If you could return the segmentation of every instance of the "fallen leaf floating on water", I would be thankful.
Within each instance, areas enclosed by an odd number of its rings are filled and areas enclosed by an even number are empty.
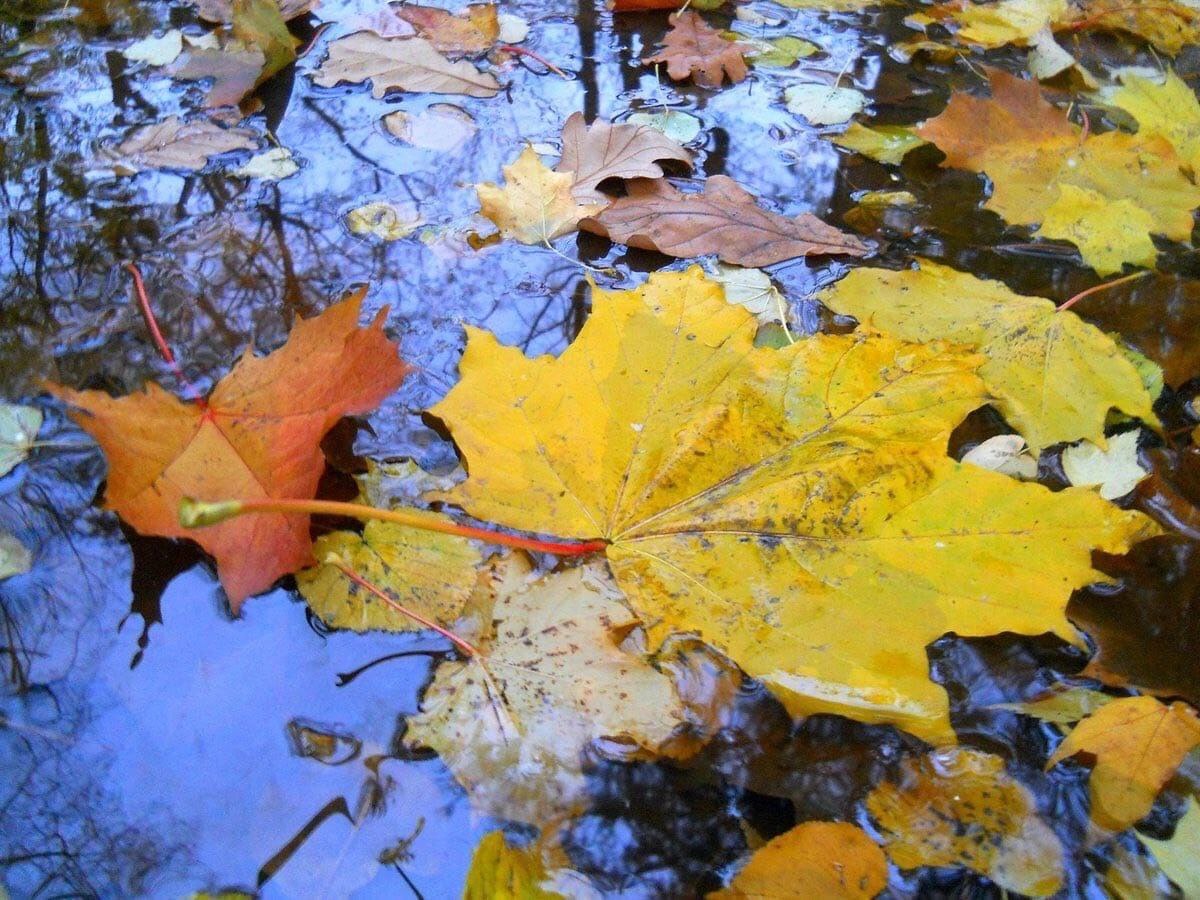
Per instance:
[[[918,137],[911,126],[881,125],[868,127],[853,122],[842,134],[834,136],[831,140],[837,145],[854,151],[871,159],[888,164],[898,165],[910,151],[926,144],[926,141]]]
[[[836,712],[862,721],[894,723],[930,741],[952,740],[945,693],[929,679],[925,646],[947,632],[970,635],[1055,633],[1072,642],[1081,640],[1063,614],[1072,589],[1099,579],[1090,562],[1093,547],[1117,554],[1157,530],[1149,520],[1074,487],[1058,493],[946,459],[948,434],[990,395],[974,371],[984,360],[945,343],[913,344],[878,335],[813,336],[779,350],[753,348],[756,319],[693,266],[688,272],[656,274],[639,290],[594,293],[592,314],[571,346],[557,358],[528,358],[484,332],[469,328],[460,381],[432,411],[454,437],[470,476],[463,484],[432,496],[455,503],[476,517],[523,531],[611,541],[606,553],[619,585],[659,639],[670,631],[693,631],[770,688],[794,714]],[[887,629],[877,627],[880,608],[892,610]]]
[[[232,23],[235,0],[194,0],[200,17],[208,21],[226,24]],[[319,0],[279,0],[276,4],[283,20],[288,21],[308,13],[317,7]]]
[[[244,165],[234,170],[231,174],[238,177],[275,181],[286,179],[299,172],[300,168],[293,157],[289,149],[281,147],[275,147],[254,156]]]
[[[497,563],[496,584],[491,597],[481,604],[478,619],[486,628],[473,642],[481,654],[462,662],[441,663],[422,699],[421,713],[409,719],[404,741],[409,745],[434,749],[467,791],[477,812],[544,827],[581,809],[587,798],[581,755],[586,746],[597,740],[624,741],[628,749],[655,752],[685,720],[685,712],[669,678],[650,665],[646,658],[618,646],[638,621],[626,606],[603,561],[597,560],[532,581],[529,559],[514,553]]]
[[[992,97],[985,99],[955,92],[944,112],[916,129],[919,136],[937,145],[947,157],[943,165],[987,174],[993,190],[985,206],[1013,224],[1042,225],[1038,236],[1069,240],[1079,246],[1085,261],[1103,275],[1119,271],[1122,264],[1153,265],[1157,254],[1149,235],[1157,233],[1176,241],[1189,242],[1193,225],[1192,210],[1200,204],[1200,190],[1181,171],[1183,162],[1164,138],[1113,132],[1085,135],[1041,95],[1038,85],[995,69],[988,69]]]
[[[1150,811],[1155,799],[1191,750],[1200,745],[1200,719],[1190,707],[1179,701],[1168,705],[1150,697],[1121,698],[1104,706],[1078,724],[1067,736],[1046,763],[1047,771],[1064,760],[1081,753],[1093,761],[1089,783],[1092,821],[1105,829],[1121,831],[1145,817]]]
[[[313,563],[307,515],[262,514],[234,519],[200,531],[182,527],[178,518],[180,502],[187,496],[204,500],[280,498],[312,498],[325,465],[319,441],[342,416],[368,412],[399,385],[409,369],[383,331],[383,312],[365,329],[356,325],[365,288],[310,320],[297,320],[285,345],[264,358],[247,351],[203,403],[185,403],[151,382],[139,393],[116,399],[101,391],[76,391],[54,384],[50,391],[74,407],[71,418],[100,444],[109,464],[104,504],[142,534],[193,539],[215,558],[219,575],[235,614],[247,597],[271,586],[276,579]]]
[[[766,266],[802,256],[840,254],[863,257],[871,248],[855,236],[840,231],[808,213],[791,218],[760,208],[752,195],[727,176],[716,175],[706,179],[704,193],[683,194],[664,180],[636,179],[628,183],[628,193],[598,214],[581,222],[581,227],[619,243],[682,258],[716,254],[722,261],[751,267]]]
[[[205,118],[187,122],[173,116],[161,122],[137,129],[118,146],[102,148],[97,158],[121,175],[132,175],[143,170],[156,168],[194,171],[204,168],[213,157],[236,150],[256,148],[258,138],[250,131],[233,128],[225,128]]]
[[[598,186],[607,179],[661,178],[665,174],[658,161],[672,159],[691,167],[692,154],[661,132],[651,127],[628,124],[615,125],[599,120],[588,126],[582,114],[577,112],[568,118],[562,129],[562,156],[554,171],[572,175],[574,181],[572,193],[580,203],[609,203],[610,198],[598,190]]]
[[[1007,421],[1020,432],[1035,452],[1058,442],[1086,439],[1105,447],[1104,424],[1112,408],[1156,425],[1153,402],[1137,369],[1112,338],[1066,309],[1059,313],[1051,300],[1018,295],[999,282],[986,280],[922,259],[917,270],[857,269],[816,297],[835,312],[856,317],[864,327],[914,341],[941,339],[975,346],[987,358],[979,372]]]
[[[6,475],[27,458],[36,442],[37,436],[43,422],[43,413],[37,408],[4,402],[0,402],[0,477]]]
[[[935,751],[923,757],[903,759],[897,782],[884,781],[867,797],[866,807],[882,831],[888,857],[901,869],[958,865],[983,874],[1004,890],[1035,897],[1051,896],[1063,887],[1064,852],[1057,835],[1038,817],[1032,793],[1007,773],[1002,758],[969,748]]]
[[[498,6],[490,4],[470,4],[460,13],[454,14],[442,9],[410,4],[405,4],[395,7],[396,15],[414,27],[419,35],[429,41],[437,50],[450,56],[471,56],[483,54],[492,48],[499,38],[500,26],[497,13]]]
[[[134,42],[122,51],[122,56],[133,62],[144,62],[154,66],[164,66],[174,61],[183,52],[184,35],[179,29],[173,29],[158,37],[148,37]]]
[[[627,117],[626,124],[651,127],[661,132],[671,139],[681,144],[688,144],[700,135],[701,123],[699,119],[685,112],[677,110],[668,110],[660,112],[636,112]]]
[[[371,235],[385,241],[393,241],[400,240],[410,235],[422,222],[419,212],[409,204],[395,204],[384,201],[372,201],[350,211],[346,216],[346,225],[352,233],[360,235]]]
[[[807,58],[821,52],[821,48],[812,42],[796,37],[786,36],[765,40],[750,38],[738,32],[726,32],[725,36],[730,39],[739,41],[745,45],[743,53],[755,68],[786,68],[792,66],[801,58]],[[739,11],[746,8],[738,7]]]
[[[742,82],[749,73],[742,53],[748,48],[738,42],[726,40],[718,31],[710,27],[698,13],[690,10],[670,16],[671,27],[660,45],[661,49],[657,54],[643,59],[643,64],[666,63],[668,76],[677,82],[692,77],[698,86],[713,88],[720,87],[726,77],[733,83]]]
[[[715,272],[711,271],[707,273],[709,279],[722,285],[726,301],[742,306],[754,314],[760,323],[788,322],[788,307],[785,299],[766,273],[758,269],[718,264]]]
[[[266,57],[261,49],[233,40],[227,40],[218,46],[190,46],[167,71],[176,79],[194,81],[212,79],[205,97],[204,107],[211,108],[236,105],[254,89],[266,64]]]
[[[1073,686],[1055,690],[1047,695],[1026,702],[992,704],[986,708],[1012,711],[1058,725],[1066,725],[1076,723],[1117,698],[1085,687]]]
[[[1062,455],[1062,467],[1070,483],[1079,486],[1098,486],[1100,496],[1109,500],[1115,500],[1128,494],[1151,473],[1141,467],[1138,458],[1139,431],[1135,429],[1121,433],[1109,439],[1107,449],[1103,449],[1088,441],[1066,447]]]
[[[865,95],[854,89],[814,83],[804,83],[787,88],[784,93],[785,106],[790,112],[802,116],[815,126],[842,124],[864,109],[867,103]]]
[[[417,113],[411,113],[401,110],[385,116],[383,122],[388,131],[398,139],[415,147],[434,151],[447,152],[458,149],[478,133],[478,126],[469,113],[459,107],[445,103],[436,103]]]
[[[555,900],[565,895],[542,888],[549,878],[536,843],[519,849],[508,843],[503,831],[493,831],[484,836],[474,850],[462,900]]]
[[[28,572],[32,565],[32,553],[18,539],[5,531],[0,530],[0,581]]]
[[[275,0],[233,0],[232,32],[235,39],[248,46],[258,48],[265,56],[265,63],[255,83],[260,84],[296,60],[296,41],[289,32]]]
[[[762,897],[777,900],[810,900],[815,897],[833,900],[870,900],[882,891],[888,880],[887,860],[883,852],[862,829],[852,824],[837,822],[804,822],[772,840],[756,851],[727,888],[708,895],[719,900],[757,900]]]
[[[373,97],[382,98],[393,90],[464,95],[481,98],[493,97],[499,90],[499,84],[492,75],[480,71],[467,60],[452,61],[441,55],[429,40],[418,37],[387,39],[368,31],[361,31],[335,41],[330,45],[328,56],[314,76],[314,84],[331,87],[343,82],[362,83],[371,80]]]
[[[1200,897],[1200,807],[1194,795],[1189,800],[1184,815],[1176,825],[1173,837],[1166,841],[1141,836],[1142,840],[1153,853],[1162,870],[1181,890],[1185,898]]]
[[[604,203],[579,203],[573,192],[575,181],[574,174],[554,172],[545,166],[534,149],[527,146],[515,162],[503,168],[505,183],[503,187],[490,182],[475,185],[482,213],[500,229],[501,234],[527,244],[545,244],[557,237],[575,231],[580,220],[601,210]]]
[[[1200,172],[1200,102],[1190,87],[1172,70],[1168,70],[1161,82],[1135,74],[1125,74],[1120,87],[1102,94],[1103,99],[1131,115],[1137,122],[1139,136],[1159,136],[1169,141],[1181,158],[1195,173]]]
[[[962,458],[962,462],[1023,480],[1035,480],[1038,473],[1038,460],[1029,453],[1024,438],[1016,434],[1002,434],[987,439],[971,449]]]

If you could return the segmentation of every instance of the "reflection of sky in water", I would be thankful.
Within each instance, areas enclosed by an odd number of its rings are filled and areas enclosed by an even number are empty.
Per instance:
[[[585,272],[573,259],[619,269],[605,284],[631,284],[665,260],[583,236],[556,241],[560,254],[508,242],[471,251],[465,236],[492,227],[476,216],[475,181],[498,181],[524,142],[556,144],[561,123],[575,110],[618,120],[631,110],[663,106],[691,111],[703,120],[696,174],[729,173],[778,212],[827,214],[839,190],[838,152],[777,102],[789,78],[830,81],[842,71],[866,89],[878,74],[847,17],[775,10],[798,24],[761,34],[804,31],[829,54],[787,74],[762,74],[713,94],[659,82],[639,62],[664,31],[660,14],[620,18],[589,8],[526,1],[504,5],[533,23],[528,45],[578,76],[568,81],[519,64],[499,76],[510,89],[489,100],[416,94],[375,101],[364,87],[313,88],[309,77],[340,30],[332,26],[298,68],[263,91],[267,109],[249,127],[269,126],[302,166],[301,174],[276,184],[249,182],[218,172],[187,177],[153,172],[119,179],[84,176],[97,140],[120,140],[132,127],[190,110],[200,91],[122,61],[118,51],[133,38],[192,21],[184,4],[134,4],[133,22],[81,41],[69,24],[52,33],[73,42],[59,59],[49,53],[31,81],[50,99],[42,104],[1,86],[7,251],[0,261],[0,395],[29,394],[38,376],[125,392],[152,378],[171,384],[131,304],[121,261],[138,260],[169,341],[191,375],[204,385],[221,376],[244,346],[276,347],[296,314],[313,315],[350,284],[370,282],[369,307],[391,306],[389,324],[418,370],[370,421],[375,433],[359,437],[360,452],[446,462],[453,454],[418,418],[455,380],[463,323],[477,324],[532,353],[559,352],[586,316]],[[430,663],[419,657],[388,662],[339,689],[334,676],[383,655],[430,644],[417,638],[315,634],[295,597],[280,591],[252,600],[238,622],[224,617],[211,575],[197,567],[171,581],[141,662],[131,669],[141,623],[128,609],[130,552],[113,519],[88,508],[100,476],[98,457],[46,452],[0,483],[0,523],[38,551],[35,571],[0,584],[6,629],[18,631],[29,680],[45,688],[3,699],[3,788],[9,804],[0,810],[0,854],[49,847],[53,857],[10,869],[10,885],[19,897],[50,870],[68,873],[55,887],[113,895],[139,890],[173,898],[202,887],[253,886],[256,871],[328,802],[342,796],[353,811],[369,773],[362,759],[388,750],[399,714],[413,711]],[[457,894],[473,846],[483,830],[440,763],[387,760],[378,771],[389,787],[385,811],[354,826],[338,815],[323,823],[266,887],[264,897],[395,896],[405,890],[395,872],[379,875],[378,853],[426,822],[403,869],[428,898]],[[451,154],[406,147],[383,130],[382,115],[451,102],[471,112],[479,131]],[[392,243],[351,235],[341,220],[349,209],[379,199],[414,205],[426,223],[412,238]],[[359,760],[333,767],[293,754],[285,726],[296,717],[352,734],[364,744]],[[830,278],[836,267],[797,259],[772,270],[796,302]],[[376,0],[323,0],[319,18],[333,22],[378,8]]]

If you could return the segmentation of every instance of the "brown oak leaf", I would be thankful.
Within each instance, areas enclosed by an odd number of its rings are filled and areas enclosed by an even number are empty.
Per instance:
[[[808,212],[791,218],[760,208],[752,195],[730,178],[719,175],[707,179],[703,194],[684,194],[664,180],[637,179],[629,182],[628,195],[613,202],[607,209],[580,222],[581,228],[627,245],[685,259],[715,253],[721,261],[752,267],[769,265],[801,256],[839,254],[864,257],[871,247],[856,237],[828,225]]]
[[[554,170],[563,173],[572,173],[574,177],[573,196],[581,203],[608,202],[610,198],[598,190],[599,184],[609,178],[629,179],[642,178],[657,179],[665,175],[657,160],[674,159],[691,166],[692,154],[654,127],[623,124],[614,125],[601,120],[587,127],[583,114],[576,112],[565,122],[562,133],[562,156]]]
[[[672,27],[660,44],[661,52],[643,59],[644,64],[666,63],[669,77],[677,81],[692,77],[696,84],[705,87],[719,87],[726,76],[733,83],[741,82],[747,77],[748,71],[743,55],[749,48],[744,44],[727,40],[716,30],[709,26],[699,14],[691,10],[670,16]]]

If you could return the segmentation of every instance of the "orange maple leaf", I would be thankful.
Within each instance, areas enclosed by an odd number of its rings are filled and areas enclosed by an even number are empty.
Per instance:
[[[142,534],[192,538],[213,557],[235,615],[246,598],[271,586],[275,580],[313,562],[308,516],[275,514],[241,517],[201,531],[182,527],[177,516],[183,497],[206,499],[312,498],[325,465],[319,441],[342,416],[370,412],[401,383],[409,369],[383,331],[384,309],[366,329],[357,325],[364,289],[359,290],[311,320],[297,320],[285,345],[265,357],[255,357],[249,348],[205,401],[185,402],[151,382],[140,392],[116,399],[101,391],[78,391],[52,384],[48,390],[76,408],[70,416],[99,443],[110,465],[104,503]]]

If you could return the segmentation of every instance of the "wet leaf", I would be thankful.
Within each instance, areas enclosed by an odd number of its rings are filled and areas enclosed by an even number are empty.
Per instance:
[[[32,555],[28,548],[12,535],[0,529],[0,581],[29,571],[32,564]]]
[[[910,151],[926,144],[925,140],[918,136],[910,126],[883,125],[869,127],[853,122],[845,132],[832,138],[834,143],[880,162],[898,165]]]
[[[132,43],[121,52],[124,57],[133,62],[144,62],[154,66],[165,66],[174,61],[183,50],[183,33],[177,29],[173,29],[158,37],[148,37]]]
[[[209,21],[227,24],[231,23],[233,19],[233,12],[234,0],[194,0],[201,18]],[[318,6],[319,0],[277,0],[276,4],[283,19],[289,21],[313,10]]]
[[[307,515],[266,514],[241,517],[199,531],[182,527],[178,520],[180,502],[187,496],[205,500],[312,497],[325,463],[318,442],[342,416],[370,411],[402,381],[408,369],[383,331],[383,313],[366,329],[357,325],[364,289],[309,320],[297,320],[285,345],[262,359],[247,351],[214,389],[205,404],[183,402],[152,382],[138,393],[116,399],[98,390],[78,391],[51,385],[52,392],[75,408],[71,418],[98,441],[110,466],[104,504],[142,534],[191,538],[215,558],[220,577],[235,614],[246,598],[271,586],[277,578],[313,563]]]
[[[1068,310],[1057,312],[1053,301],[1016,294],[1000,282],[984,280],[923,259],[918,270],[858,269],[817,296],[831,310],[857,318],[865,326],[912,341],[942,339],[976,346],[987,359],[980,371],[1002,414],[1026,439],[1035,452],[1058,442],[1086,439],[1105,447],[1104,424],[1112,407],[1152,424],[1158,423],[1139,371],[1111,338]]]
[[[499,91],[499,84],[492,75],[480,71],[467,60],[449,61],[428,41],[419,37],[388,39],[368,31],[361,31],[332,42],[327,57],[314,76],[314,84],[331,87],[343,82],[360,83],[371,81],[373,97],[382,98],[392,90],[464,95],[483,98],[492,97]]]
[[[905,20],[912,26],[922,28],[934,23],[951,27],[958,41],[987,49],[994,49],[1008,45],[1028,46],[1039,33],[1048,29],[1051,24],[1066,17],[1068,10],[1068,0],[1001,0],[992,3],[958,2],[954,1],[936,5]]]
[[[765,272],[759,269],[738,267],[719,263],[714,271],[708,272],[708,277],[722,286],[726,301],[745,307],[763,324],[787,321],[787,306],[784,297]]]
[[[687,80],[690,76],[700,87],[719,88],[726,78],[733,83],[741,82],[747,77],[748,71],[743,55],[745,47],[738,42],[726,40],[719,32],[708,25],[697,12],[690,10],[670,16],[671,27],[660,45],[661,49],[657,54],[643,59],[644,64],[666,63],[668,76],[675,81]]]
[[[1006,710],[1030,716],[1046,722],[1062,725],[1072,724],[1084,718],[1114,700],[1112,696],[1085,687],[1074,686],[1055,691],[1046,696],[1023,702],[994,704],[988,708]]]
[[[251,149],[257,147],[257,136],[248,130],[223,127],[207,119],[199,119],[189,122],[173,116],[161,122],[137,129],[118,146],[102,148],[99,158],[119,174],[131,175],[143,170],[156,168],[194,171],[204,168],[212,158],[234,150]]]
[[[258,83],[266,62],[265,54],[258,47],[246,45],[236,41],[228,41],[217,47],[191,46],[176,60],[169,70],[171,75],[177,79],[193,81],[211,79],[211,84],[205,96],[204,106],[208,108],[237,105]]]
[[[409,719],[405,739],[410,745],[433,747],[466,790],[480,813],[543,826],[582,807],[587,793],[580,755],[591,742],[606,739],[653,752],[684,722],[685,713],[669,679],[648,664],[644,657],[623,651],[619,645],[638,620],[626,607],[604,563],[595,561],[532,581],[527,559],[511,555],[500,562],[493,601],[483,606],[480,620],[491,624],[476,640],[482,656],[441,664],[424,696],[420,714]]]
[[[1103,887],[1106,896],[1119,900],[1150,900],[1169,895],[1171,891],[1169,882],[1155,861],[1148,855],[1136,852],[1119,843],[1114,846],[1111,863],[1104,874]]]
[[[1103,95],[1108,102],[1130,114],[1138,124],[1138,134],[1159,136],[1169,141],[1184,162],[1194,171],[1200,171],[1200,103],[1190,87],[1172,70],[1168,70],[1162,82],[1134,74],[1124,75],[1121,87]]]
[[[257,48],[264,55],[264,64],[256,80],[256,84],[261,84],[296,60],[296,42],[289,33],[276,0],[233,0],[232,32],[235,39],[247,46]]]
[[[411,4],[405,4],[396,8],[396,15],[413,26],[418,34],[430,42],[437,50],[450,56],[477,55],[487,52],[498,41],[500,28],[495,3],[469,4],[462,12],[454,14],[442,9]]]
[[[703,194],[683,194],[664,180],[634,180],[628,184],[628,195],[613,202],[607,209],[581,223],[581,227],[620,243],[683,258],[714,254],[724,262],[747,266],[766,266],[801,256],[831,254],[867,255],[869,247],[857,238],[828,225],[807,212],[791,219],[759,207],[751,194],[725,175],[707,178]]]
[[[1054,632],[1068,640],[1079,640],[1063,614],[1071,589],[1098,578],[1090,563],[1093,546],[1117,552],[1155,530],[1145,518],[1119,510],[1085,490],[1050,491],[950,461],[943,453],[949,432],[988,396],[974,372],[981,359],[939,344],[916,345],[874,335],[816,336],[779,350],[752,348],[757,323],[748,311],[725,302],[721,289],[694,267],[686,273],[657,274],[635,292],[595,292],[592,315],[562,357],[532,359],[471,328],[458,384],[432,411],[452,433],[470,474],[467,482],[441,495],[479,518],[531,532],[610,540],[607,555],[619,584],[659,637],[672,630],[695,632],[773,690],[794,715],[830,710],[867,722],[892,722],[931,740],[952,740],[944,692],[928,680],[925,645],[947,632],[969,635]],[[893,610],[887,629],[877,628],[879,608]]]
[[[956,92],[943,113],[918,127],[918,135],[935,144],[947,155],[943,165],[985,173],[992,181],[992,194],[985,205],[1012,224],[1042,225],[1041,236],[1071,240],[1079,246],[1086,262],[1103,275],[1118,271],[1122,263],[1151,264],[1154,253],[1150,233],[1185,242],[1190,240],[1194,208],[1200,204],[1200,190],[1181,172],[1182,161],[1165,139],[1114,132],[1085,136],[1061,112],[1042,98],[1038,85],[989,68],[992,96],[987,100]]]
[[[1082,486],[1098,486],[1100,496],[1109,500],[1115,500],[1131,492],[1149,473],[1141,467],[1138,457],[1139,430],[1135,430],[1120,433],[1109,439],[1107,449],[1103,449],[1087,441],[1066,447],[1062,455],[1062,467],[1071,484]]]
[[[1085,754],[1092,769],[1090,780],[1091,818],[1096,824],[1113,831],[1121,831],[1143,818],[1149,813],[1156,797],[1191,750],[1200,745],[1200,717],[1182,701],[1167,705],[1149,696],[1115,699],[1079,723],[1053,753],[1046,765],[1047,770],[1077,754]]]
[[[401,110],[384,116],[384,125],[391,134],[408,144],[424,149],[442,152],[448,152],[460,148],[478,132],[478,127],[473,118],[465,110],[451,104],[435,103],[418,113],[411,113]]]
[[[0,477],[6,475],[27,458],[35,443],[43,422],[43,414],[39,409],[0,401]]]
[[[623,124],[614,125],[599,119],[588,126],[582,114],[577,112],[567,119],[562,132],[562,156],[554,171],[574,176],[572,192],[578,203],[606,204],[611,200],[597,188],[606,179],[662,178],[664,173],[658,161],[672,159],[691,167],[692,154],[656,129],[646,126]]]
[[[505,183],[503,187],[490,182],[475,185],[482,213],[500,229],[501,234],[527,244],[545,244],[557,237],[575,231],[580,220],[599,211],[605,204],[579,202],[574,195],[575,178],[574,174],[554,172],[545,166],[534,149],[527,146],[515,162],[503,168]]]
[[[1007,773],[1002,758],[966,748],[938,751],[917,759],[904,759],[899,783],[883,782],[867,798],[867,809],[880,825],[889,858],[903,870],[924,866],[961,866],[983,874],[1005,890],[1036,897],[1054,895],[1063,885],[1064,851],[1056,834],[1038,817],[1032,793]]]
[[[252,157],[248,162],[231,173],[239,177],[274,181],[286,179],[299,172],[300,168],[287,148],[274,147]]]
[[[701,132],[701,123],[699,119],[685,112],[677,110],[668,110],[654,113],[640,112],[631,114],[626,120],[628,124],[654,128],[680,144],[691,143]]]
[[[1186,898],[1200,896],[1200,808],[1194,796],[1189,799],[1185,814],[1177,824],[1171,840],[1164,841],[1142,836],[1142,840],[1153,853],[1162,870],[1181,890]]]
[[[395,204],[384,201],[372,201],[350,211],[346,216],[346,225],[352,233],[362,235],[371,235],[385,241],[393,241],[400,240],[410,235],[422,222],[420,215],[414,208],[407,204]]]
[[[972,448],[962,457],[961,462],[1024,480],[1035,480],[1038,473],[1038,461],[1029,452],[1024,438],[1016,434],[1002,434],[991,437]]]
[[[508,843],[503,832],[495,831],[486,834],[474,850],[462,900],[552,900],[564,895],[541,888],[549,877],[536,844],[517,849]]]
[[[1173,55],[1188,45],[1200,43],[1200,10],[1186,0],[1159,0],[1132,3],[1126,0],[1077,0],[1071,5],[1070,16],[1055,25],[1074,30],[1121,31],[1149,42],[1159,49]]]
[[[724,900],[740,900],[744,898],[773,898],[777,900],[807,900],[811,898],[868,899],[875,897],[887,884],[887,861],[882,850],[856,825],[837,822],[804,822],[770,841],[756,852],[727,888],[707,896]]]
[[[810,57],[822,51],[819,46],[809,41],[792,36],[786,36],[764,40],[750,38],[743,34],[735,32],[728,32],[727,36],[744,44],[746,48],[743,52],[755,68],[765,67],[770,68],[785,68],[793,65],[800,59]]]
[[[804,83],[787,88],[784,93],[785,105],[790,112],[805,117],[811,125],[819,126],[845,123],[866,107],[866,96],[854,89],[815,83]]]

